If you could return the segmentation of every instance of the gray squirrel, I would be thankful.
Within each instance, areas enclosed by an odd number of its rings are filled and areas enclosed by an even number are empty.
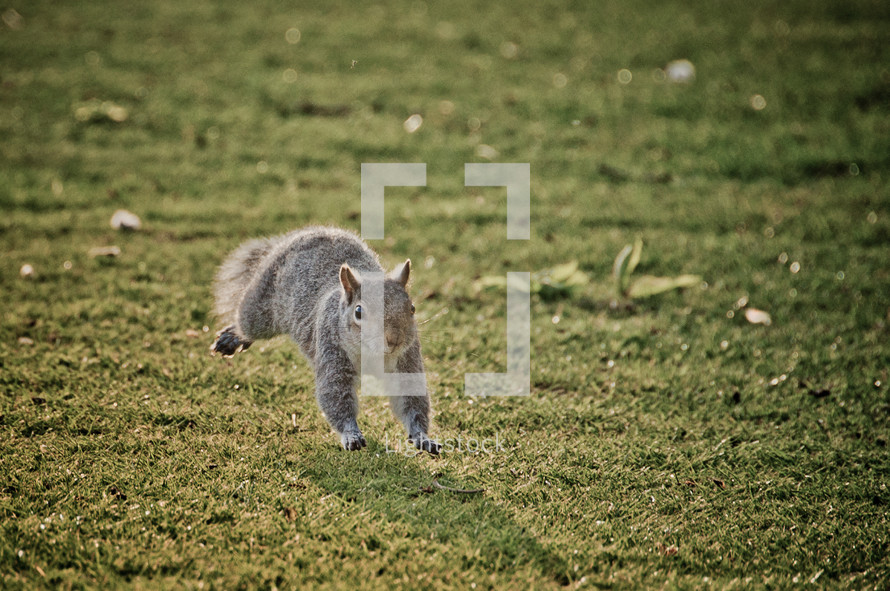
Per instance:
[[[281,236],[248,241],[235,250],[219,268],[214,285],[215,313],[225,324],[211,347],[211,353],[230,357],[249,348],[254,341],[286,333],[295,341],[314,368],[317,402],[332,428],[339,434],[342,446],[347,450],[359,450],[367,444],[357,423],[358,401],[356,390],[361,368],[362,272],[383,272],[377,256],[357,235],[342,229],[330,227],[308,227]],[[424,369],[414,314],[415,308],[406,290],[410,272],[410,258],[385,278],[383,285],[384,304],[383,317],[385,342],[384,363],[388,370],[403,373],[423,373]],[[424,387],[423,395],[390,397],[390,407],[406,429],[409,439],[419,449],[438,454],[442,446],[428,437],[430,405],[429,395]]]

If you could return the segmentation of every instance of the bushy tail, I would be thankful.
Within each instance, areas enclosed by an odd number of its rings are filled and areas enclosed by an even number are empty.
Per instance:
[[[265,257],[274,247],[277,242],[273,239],[256,239],[243,244],[227,257],[220,267],[216,275],[214,286],[215,306],[215,313],[221,321],[228,325],[235,325],[237,321],[237,312],[243,298],[254,277],[261,270]]]

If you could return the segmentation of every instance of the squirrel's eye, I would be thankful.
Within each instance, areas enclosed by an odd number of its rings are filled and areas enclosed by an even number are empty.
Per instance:
[[[412,315],[415,313],[415,308],[414,304],[411,304],[410,310]]]
[[[361,305],[357,305],[354,310],[354,315],[356,320],[361,320],[362,316],[362,309]]]

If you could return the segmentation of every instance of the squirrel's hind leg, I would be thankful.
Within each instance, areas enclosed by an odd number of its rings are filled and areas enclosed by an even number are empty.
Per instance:
[[[210,348],[211,355],[218,353],[225,357],[232,357],[236,353],[243,351],[249,348],[253,341],[242,340],[235,332],[235,325],[226,328],[217,333],[216,339]]]

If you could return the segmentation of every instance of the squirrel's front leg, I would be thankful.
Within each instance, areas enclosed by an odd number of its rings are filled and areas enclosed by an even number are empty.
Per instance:
[[[351,361],[339,350],[332,348],[318,352],[319,361],[316,368],[316,397],[320,408],[331,426],[339,435],[343,448],[350,451],[359,450],[367,445],[357,423],[358,403],[354,382],[355,374]]]
[[[418,449],[434,454],[439,454],[442,446],[428,436],[430,407],[429,393],[424,390],[421,395],[398,396],[390,397],[390,405],[393,412],[402,423],[406,430],[410,440]],[[398,373],[424,373],[423,361],[419,343],[415,342],[403,355],[398,362],[397,367]]]

